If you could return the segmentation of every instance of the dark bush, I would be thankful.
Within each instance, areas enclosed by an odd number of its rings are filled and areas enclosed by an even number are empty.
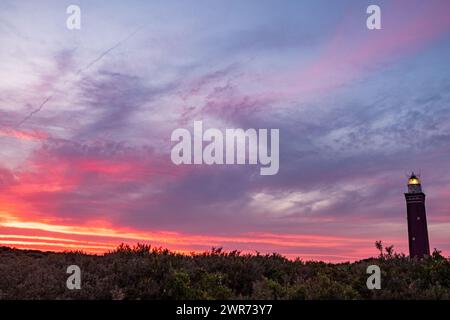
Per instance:
[[[0,247],[0,299],[450,299],[450,261],[436,250],[431,257],[422,260],[410,259],[400,254],[396,254],[390,246],[385,254],[378,243],[381,256],[352,263],[331,264],[320,262],[303,262],[299,260],[289,260],[277,254],[265,255],[242,254],[238,251],[226,252],[218,248],[201,254],[181,255],[162,248],[154,248],[147,245],[138,245],[134,247],[121,245],[114,251],[101,256],[91,255],[78,252],[55,253],[13,249]],[[382,270],[382,290],[368,290],[366,284],[367,276],[366,272],[367,266],[377,264]],[[66,268],[73,264],[78,265],[82,272],[82,290],[67,290],[66,285],[67,276]]]

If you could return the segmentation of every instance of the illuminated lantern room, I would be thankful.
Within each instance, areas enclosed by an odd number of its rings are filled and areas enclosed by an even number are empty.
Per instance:
[[[419,178],[414,175],[414,172],[409,179],[408,181],[408,185],[420,185],[420,181]]]
[[[419,178],[413,172],[409,178],[408,181],[408,192],[411,193],[422,193],[421,182]]]

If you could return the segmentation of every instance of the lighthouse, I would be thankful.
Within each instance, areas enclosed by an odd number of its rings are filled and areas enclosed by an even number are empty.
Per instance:
[[[408,236],[409,240],[409,250],[411,259],[415,257],[420,258],[430,255],[429,243],[425,205],[425,194],[423,193],[420,179],[413,173],[412,173],[408,180],[408,191],[405,195],[407,208]]]

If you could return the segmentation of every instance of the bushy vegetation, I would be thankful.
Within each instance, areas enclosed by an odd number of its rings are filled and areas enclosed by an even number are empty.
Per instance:
[[[147,245],[139,245],[132,247],[121,245],[114,251],[101,256],[89,255],[79,252],[58,253],[22,250],[0,247],[0,299],[450,299],[450,260],[435,251],[431,257],[420,260],[410,259],[401,254],[395,254],[391,246],[384,249],[381,243],[376,242],[381,254],[377,257],[352,263],[331,264],[320,262],[304,262],[300,260],[289,260],[278,254],[266,255],[257,255],[242,254],[238,251],[226,252],[220,249],[213,249],[202,254],[182,255],[160,248],[153,248]],[[66,285],[67,276],[66,270],[69,265],[78,265],[82,271],[82,290],[67,290]],[[366,284],[368,276],[366,272],[367,266],[377,264],[381,268],[382,278],[382,290],[368,290]]]

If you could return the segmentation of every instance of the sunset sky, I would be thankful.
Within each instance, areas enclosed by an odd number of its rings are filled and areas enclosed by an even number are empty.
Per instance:
[[[122,243],[142,242],[184,252],[201,251],[216,247],[247,252],[277,253],[306,260],[351,261],[376,255],[375,240],[381,240],[407,255],[406,192],[407,174],[413,170],[421,173],[426,200],[431,249],[437,248],[450,256],[450,0],[410,1],[255,1],[0,1],[0,245],[55,251],[80,249],[92,253],[103,253]],[[176,166],[170,160],[171,132],[177,128],[192,129],[194,120],[202,120],[205,127],[226,128],[280,128],[280,167],[278,175],[261,176],[256,166]],[[382,30],[367,30],[367,5],[378,4],[382,11]],[[73,3],[81,7],[81,30],[66,29],[66,8]]]

